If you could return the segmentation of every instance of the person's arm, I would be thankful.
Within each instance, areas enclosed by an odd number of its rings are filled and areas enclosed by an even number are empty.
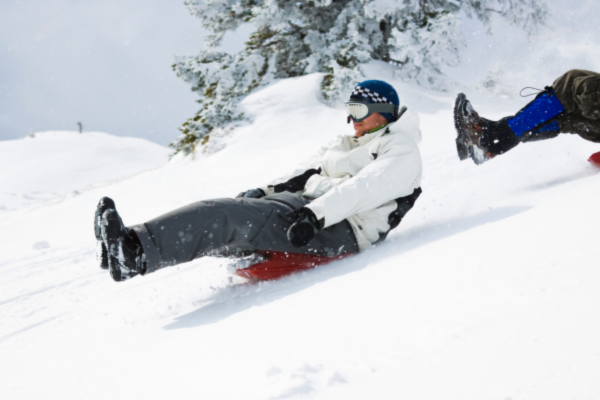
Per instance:
[[[322,170],[320,166],[319,168],[311,168],[298,175],[293,177],[287,181],[279,184],[248,190],[237,195],[236,198],[244,197],[259,198],[269,195],[286,191],[294,193],[304,190],[307,182],[312,176],[320,174]],[[339,146],[343,146],[344,137],[340,136],[320,149],[318,153],[309,158],[309,162],[307,166],[315,166],[315,164],[319,163],[322,156],[329,150]]]
[[[321,168],[316,169],[314,168],[308,170],[303,173],[292,178],[285,182],[279,184],[273,185],[269,185],[267,188],[267,194],[280,193],[285,191],[295,193],[304,190],[305,187],[308,180],[314,175],[321,174]]]
[[[321,173],[321,168],[316,169],[310,169],[301,174],[294,177],[285,182],[263,188],[250,189],[237,195],[236,198],[259,198],[276,193],[280,193],[286,191],[294,193],[304,190],[305,185],[311,176]]]
[[[422,169],[421,157],[417,145],[410,139],[406,138],[403,142],[396,144],[382,154],[378,155],[377,159],[365,167],[356,175],[332,189],[306,206],[311,210],[319,221],[325,219],[321,223],[324,228],[335,224],[354,214],[374,209],[389,201],[412,194],[415,188],[419,185]]]
[[[283,183],[272,185],[262,189],[268,194],[279,193],[286,191],[294,193],[304,190],[309,179],[315,175],[319,175],[322,171],[322,167],[320,166],[317,168],[311,168]],[[322,160],[323,155],[327,152],[338,147],[344,148],[345,136],[340,136],[329,143],[321,147],[317,155],[319,164]]]

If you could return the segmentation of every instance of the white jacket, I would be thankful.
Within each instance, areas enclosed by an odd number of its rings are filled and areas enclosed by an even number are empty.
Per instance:
[[[395,199],[411,195],[415,189],[420,187],[422,174],[422,162],[417,144],[421,138],[418,115],[408,109],[397,122],[393,123],[378,131],[357,138],[353,136],[340,136],[320,150],[320,165],[323,172],[310,177],[301,193],[303,197],[313,200],[305,207],[310,208],[319,219],[324,218],[326,228],[346,219],[352,227],[361,252],[379,239],[381,233],[386,233],[390,228],[388,221],[389,215],[399,207]]]

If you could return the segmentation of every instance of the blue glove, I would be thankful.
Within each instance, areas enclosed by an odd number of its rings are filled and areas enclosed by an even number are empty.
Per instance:
[[[288,230],[287,234],[289,242],[295,247],[304,247],[313,239],[316,233],[318,233],[322,226],[322,224],[315,215],[309,208],[304,207],[300,209],[286,214],[286,217],[295,221]]]
[[[261,198],[266,196],[266,193],[261,189],[250,189],[237,195],[236,198]]]

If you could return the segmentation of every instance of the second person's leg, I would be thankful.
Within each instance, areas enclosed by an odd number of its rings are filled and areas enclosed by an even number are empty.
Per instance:
[[[480,164],[497,155],[507,152],[522,142],[527,142],[550,139],[562,133],[573,133],[593,142],[600,142],[600,74],[591,71],[579,70],[570,70],[555,81],[552,87],[548,87],[514,116],[504,118],[499,121],[491,121],[479,116],[464,94],[459,94],[456,100],[454,114],[458,136],[456,140],[457,149],[460,159],[472,158],[476,164]]]

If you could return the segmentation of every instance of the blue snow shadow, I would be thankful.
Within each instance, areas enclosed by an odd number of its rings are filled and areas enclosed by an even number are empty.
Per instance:
[[[550,189],[557,186],[575,181],[596,175],[600,172],[597,167],[588,166],[583,170],[575,173],[571,175],[559,178],[533,185],[521,190],[523,192],[530,192],[543,190]]]
[[[216,292],[212,298],[210,303],[184,315],[177,317],[174,322],[163,327],[167,330],[196,327],[218,322],[238,313],[256,306],[261,306],[306,289],[318,283],[347,274],[362,270],[371,264],[383,261],[387,258],[401,254],[486,224],[497,222],[524,212],[534,207],[507,207],[492,209],[472,216],[455,219],[432,225],[417,227],[401,233],[359,255],[305,272],[294,275],[275,281],[243,284],[224,288]]]

